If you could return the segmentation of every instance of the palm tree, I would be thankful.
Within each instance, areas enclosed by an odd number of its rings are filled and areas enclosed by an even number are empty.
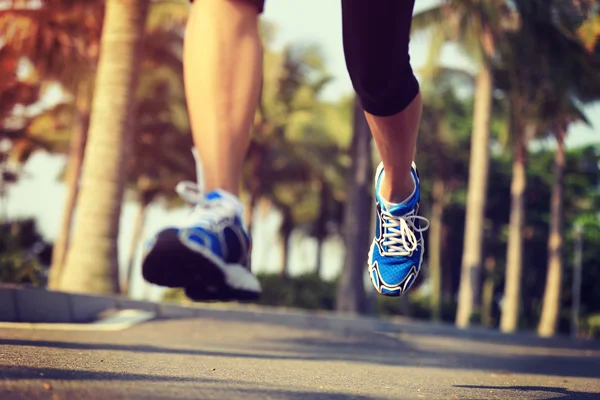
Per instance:
[[[536,68],[520,68],[523,64],[540,66],[539,56],[535,51],[535,37],[520,21],[517,29],[505,33],[507,40],[499,45],[502,56],[503,65],[496,68],[494,72],[497,87],[505,90],[503,109],[510,133],[507,137],[512,155],[512,178],[510,188],[511,199],[508,232],[506,275],[500,329],[504,332],[510,332],[516,329],[519,316],[523,245],[523,232],[525,224],[525,207],[527,145],[539,129],[535,115],[540,102],[540,95],[547,86],[540,86],[538,92],[535,86],[539,81],[540,74]],[[548,84],[547,80],[541,83]]]
[[[75,105],[77,112],[77,119],[72,131],[71,136],[65,180],[67,191],[66,202],[65,200],[63,215],[58,234],[53,244],[52,261],[49,274],[48,287],[51,289],[59,288],[60,278],[66,257],[69,240],[70,229],[72,225],[73,215],[79,190],[79,182],[81,174],[81,170],[89,125],[90,108],[92,93],[82,81],[80,89],[75,99]]]
[[[550,203],[550,228],[548,240],[548,262],[544,296],[542,304],[542,311],[538,327],[538,334],[543,337],[550,337],[556,333],[560,312],[563,267],[564,223],[564,212],[563,208],[564,198],[564,179],[566,163],[565,148],[564,142],[567,134],[567,128],[570,123],[579,120],[589,124],[586,117],[574,104],[570,110],[560,111],[552,121],[554,125],[554,135],[557,145],[554,157],[554,178]]]
[[[531,123],[525,123],[518,109],[523,101],[516,95],[511,98],[511,123],[513,139],[513,154],[511,190],[511,208],[509,220],[506,273],[504,297],[500,329],[504,332],[511,332],[516,329],[519,313],[522,266],[523,242],[523,233],[525,222],[525,203],[527,142],[534,136],[536,127]]]
[[[60,285],[61,290],[76,292],[115,293],[119,291],[118,274],[117,240],[125,179],[124,172],[127,148],[132,142],[134,106],[143,35],[150,0],[107,0],[102,35],[94,98],[91,109],[90,126],[83,165],[81,186],[73,229],[73,234]]]
[[[552,49],[550,62],[557,93],[546,102],[545,115],[552,115],[551,126],[557,145],[554,161],[554,180],[551,201],[551,212],[550,231],[548,241],[548,269],[541,316],[538,328],[538,335],[547,337],[555,334],[559,320],[563,265],[562,252],[564,239],[563,214],[563,187],[565,163],[565,155],[564,142],[569,124],[578,120],[589,123],[577,103],[588,103],[600,100],[600,48],[595,43],[591,44],[584,36],[572,34],[573,31],[579,34],[589,21],[600,18],[598,12],[586,21],[586,1],[579,3],[579,13],[573,13],[566,3],[551,2],[555,12],[559,17],[558,26],[546,17],[545,42],[546,47]]]
[[[507,33],[508,41],[503,43],[502,50],[507,72],[506,83],[508,87],[506,91],[509,104],[509,118],[510,122],[513,160],[512,165],[511,202],[508,232],[507,258],[504,297],[499,330],[506,333],[514,332],[517,328],[520,314],[523,244],[523,233],[525,225],[525,199],[526,183],[527,144],[542,128],[544,121],[540,116],[540,110],[545,98],[553,93],[552,78],[548,73],[547,56],[538,45],[540,37],[532,25],[530,15],[534,15],[531,1],[522,4],[516,2],[520,18],[519,29]],[[529,68],[520,68],[525,64],[534,66]]]
[[[431,199],[429,210],[429,220],[431,224],[428,239],[428,257],[427,264],[428,276],[431,287],[430,305],[433,320],[439,321],[441,316],[442,300],[442,271],[443,223],[444,213],[448,195],[443,170],[445,166],[442,158],[445,152],[444,136],[447,129],[444,119],[443,109],[438,108],[440,102],[435,105],[435,100],[428,96],[428,92],[422,87],[424,101],[420,129],[419,150],[431,157],[433,165],[429,166],[424,160],[419,162],[420,172],[425,173],[431,170],[427,175],[432,178]]]
[[[371,226],[371,213],[365,210],[372,210],[373,198],[373,185],[372,136],[359,101],[356,99],[354,104],[353,137],[349,152],[352,162],[347,179],[348,195],[344,213],[344,235],[346,250],[344,264],[337,289],[336,304],[336,311],[346,313],[364,313],[366,309],[366,294],[364,284],[365,261],[368,257],[369,244],[372,232],[365,228]]]
[[[323,177],[318,177],[316,181],[319,194],[319,200],[318,207],[319,211],[316,220],[310,226],[307,233],[316,240],[317,248],[315,254],[315,274],[320,277],[323,271],[323,253],[324,243],[329,236],[333,233],[339,234],[341,226],[343,204],[336,195],[333,184],[328,181]]]
[[[7,12],[7,17],[17,22],[17,27],[8,38],[8,43],[18,49],[21,55],[31,61],[40,82],[59,82],[64,89],[72,94],[75,106],[73,110],[74,120],[65,179],[67,188],[67,197],[59,232],[54,242],[48,285],[51,289],[57,288],[65,258],[72,218],[79,187],[79,180],[89,121],[89,116],[93,85],[93,76],[97,61],[104,8],[104,1],[74,2],[65,0],[52,2],[44,0],[39,7],[32,7],[27,4],[12,4],[12,8]]]
[[[522,239],[524,219],[525,163],[526,142],[536,133],[546,130],[555,131],[558,144],[555,169],[557,181],[553,191],[551,235],[549,241],[549,270],[548,279],[557,282],[551,286],[560,288],[560,282],[562,235],[562,205],[560,184],[564,165],[564,150],[563,145],[565,122],[555,117],[574,110],[568,92],[574,92],[581,99],[580,83],[593,70],[582,56],[583,47],[554,25],[552,14],[553,4],[525,1],[516,3],[523,23],[514,38],[508,42],[510,55],[506,55],[511,69],[510,78],[511,117],[515,147],[513,170],[512,198],[506,273],[505,300],[502,311],[501,330],[505,332],[514,332],[517,328],[519,312],[522,260]],[[590,77],[584,86],[588,93],[594,79]],[[558,315],[558,294],[556,300],[553,315]],[[532,68],[522,69],[517,65],[530,64]],[[596,73],[596,82],[600,82],[600,76]],[[529,129],[529,133],[523,131],[523,125]]]
[[[460,156],[456,156],[457,151],[464,144],[464,140],[456,135],[448,122],[448,115],[464,115],[466,106],[457,97],[454,89],[458,82],[472,86],[474,82],[472,76],[464,72],[446,68],[433,68],[429,66],[424,71],[427,75],[426,84],[421,86],[424,101],[422,121],[420,128],[419,150],[429,156],[418,163],[423,172],[432,177],[430,217],[431,225],[428,238],[428,268],[431,285],[431,302],[432,318],[440,321],[442,304],[442,271],[450,271],[442,266],[444,215],[447,204],[452,201],[451,194],[459,189],[458,178],[462,175],[459,170]]]
[[[87,68],[85,75],[79,74],[76,81],[61,82],[64,87],[75,94],[75,103],[78,117],[73,129],[66,176],[67,198],[64,208],[63,219],[57,237],[54,242],[52,264],[50,271],[49,284],[50,289],[56,287],[59,283],[66,256],[79,187],[80,178],[85,146],[89,124],[90,109],[93,92],[93,81],[95,77],[95,68],[98,56],[94,53],[94,58],[88,61],[94,68]],[[177,44],[183,40],[176,32],[177,28],[183,26],[183,15],[187,15],[187,10],[183,10],[181,6],[168,2],[154,2],[150,8],[148,22],[146,27],[147,43],[143,56],[142,62],[145,67],[156,68],[161,65],[167,65],[178,72],[182,69],[181,56],[176,52]],[[99,15],[98,20],[102,21],[103,10],[98,10],[94,13]],[[100,30],[98,34],[93,46],[100,40]],[[169,19],[165,23],[164,13],[169,14]]]
[[[295,141],[293,146],[295,157],[303,162],[306,168],[311,171],[312,177],[311,191],[314,197],[314,204],[318,209],[315,219],[306,226],[303,232],[317,241],[317,249],[315,256],[316,274],[320,276],[322,269],[323,242],[331,235],[337,234],[341,231],[344,204],[347,198],[347,190],[345,177],[351,164],[348,155],[348,149],[351,137],[351,124],[350,117],[353,103],[351,98],[344,98],[334,103],[320,103],[313,113],[313,117],[303,124],[302,135]]]
[[[471,147],[463,253],[456,325],[460,327],[467,327],[470,323],[474,307],[479,303],[479,294],[484,217],[489,157],[490,122],[492,110],[493,81],[492,70],[493,59],[496,54],[496,44],[501,36],[501,26],[504,3],[500,1],[482,2],[471,0],[445,0],[441,5],[415,15],[413,19],[413,30],[433,29],[433,36],[430,48],[429,65],[435,65],[443,44],[447,41],[451,40],[461,45],[478,65],[479,69],[476,79],[475,90],[474,120]]]
[[[62,103],[49,107],[38,101],[44,93],[44,87],[31,69],[25,76],[17,75],[18,60],[22,57],[17,52],[10,42],[0,48],[0,137],[3,147],[2,189],[0,191],[0,199],[2,203],[2,219],[6,216],[5,208],[8,184],[16,183],[20,176],[20,169],[34,152],[41,149],[46,151],[53,150],[59,151],[64,147],[65,141],[64,131],[70,123],[73,109],[68,104]]]
[[[81,168],[87,134],[102,24],[104,16],[104,1],[75,2],[68,0],[53,1],[43,0],[39,6],[16,2],[0,21],[0,27],[4,29],[6,18],[10,19],[11,29],[6,31],[9,44],[18,48],[21,56],[31,60],[39,82],[58,82],[66,92],[71,94],[74,105],[71,144],[68,150],[68,160],[64,177],[67,189],[67,197],[59,232],[54,242],[49,280],[49,288],[57,288],[65,259],[79,187]],[[150,39],[144,55],[144,62],[154,66],[158,63],[181,68],[180,56],[176,53],[177,42],[181,42],[181,35],[175,32],[182,27],[189,9],[185,2],[155,1],[152,5],[146,28]]]
[[[104,2],[88,2],[84,8],[80,6],[64,9],[64,2],[48,3],[44,2],[43,7],[33,10],[26,15],[17,14],[17,18],[28,21],[30,25],[37,28],[38,35],[48,36],[57,43],[50,48],[54,51],[53,59],[57,59],[59,54],[67,67],[57,68],[55,64],[49,63],[43,52],[36,50],[39,46],[31,46],[26,55],[32,59],[40,80],[60,82],[62,88],[72,94],[74,105],[74,121],[65,178],[67,189],[67,198],[60,229],[54,242],[52,262],[49,279],[49,288],[58,287],[66,253],[79,186],[80,175],[87,132],[97,57],[97,51],[101,30],[101,25],[104,13]],[[187,9],[170,3],[165,6],[164,2],[153,3],[147,28],[151,43],[144,55],[144,63],[156,67],[157,62],[181,68],[180,57],[170,49],[178,48],[174,43],[181,42],[181,38],[171,34],[174,21],[182,20],[180,14],[187,14]],[[68,37],[75,28],[79,33],[75,37],[85,40],[85,49],[92,49],[82,54],[71,54],[72,43],[61,41],[63,37]],[[163,17],[165,13],[169,13],[168,25]],[[164,29],[167,24],[170,30]]]
[[[279,199],[275,191],[287,182],[291,185],[288,189],[293,191],[298,188],[292,185],[304,185],[312,181],[311,172],[319,169],[310,163],[315,159],[311,155],[324,153],[318,149],[329,144],[327,136],[314,131],[322,129],[318,125],[320,121],[315,116],[321,105],[317,98],[330,77],[326,72],[319,49],[313,46],[288,46],[282,52],[266,51],[262,95],[250,145],[243,181],[248,199],[245,219],[250,233],[252,228],[252,215],[258,201],[263,197],[268,197],[283,215],[281,230],[283,255],[283,276],[287,273],[287,252],[289,238],[296,224],[300,221],[306,222],[305,216],[299,218],[289,207],[295,208],[294,199]],[[322,138],[320,143],[302,140],[309,136]],[[302,190],[298,194],[302,196],[308,194]]]
[[[281,278],[285,279],[289,278],[290,274],[289,270],[290,254],[291,243],[290,239],[295,225],[292,214],[292,209],[288,206],[281,206],[279,207],[282,217],[282,221],[279,229],[281,252]]]
[[[270,167],[261,178],[261,189],[260,198],[268,200],[281,214],[281,221],[279,231],[281,250],[281,276],[285,278],[289,276],[289,259],[290,241],[292,233],[299,228],[300,232],[307,230],[306,226],[312,226],[319,223],[318,219],[323,215],[322,201],[324,189],[322,183],[325,178],[323,172],[326,168],[320,169],[318,162],[311,163],[311,159],[317,159],[326,160],[325,149],[295,140],[288,139],[277,147],[269,150],[265,155],[265,164]],[[329,201],[335,201],[339,193],[333,193]],[[327,154],[332,158],[332,153],[330,149]],[[326,221],[330,220],[331,216],[327,214]]]

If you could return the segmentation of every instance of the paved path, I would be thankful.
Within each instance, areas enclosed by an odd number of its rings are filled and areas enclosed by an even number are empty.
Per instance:
[[[572,342],[565,340],[547,342],[524,337],[516,338],[497,335],[470,335],[450,329],[428,333],[427,324],[417,328],[384,333],[364,331],[347,332],[311,329],[274,323],[239,321],[222,319],[196,318],[155,320],[118,332],[44,331],[0,329],[0,399],[273,399],[553,399],[600,399],[600,347],[598,343]]]

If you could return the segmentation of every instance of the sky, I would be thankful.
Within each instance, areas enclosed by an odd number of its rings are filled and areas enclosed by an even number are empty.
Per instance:
[[[328,68],[335,79],[325,90],[324,97],[333,100],[352,91],[351,83],[347,75],[342,46],[340,2],[331,0],[269,0],[263,17],[277,26],[276,46],[299,41],[318,44],[322,48]],[[58,176],[65,164],[63,157],[37,153],[25,167],[26,175],[19,183],[10,189],[7,209],[10,218],[35,216],[42,232],[50,241],[56,236],[62,215],[64,201],[66,194],[64,186],[58,181]],[[274,251],[272,245],[277,242],[278,215],[272,213],[257,225],[256,238],[252,264],[262,270],[276,271],[279,267],[279,250]],[[586,110],[595,128],[575,125],[570,128],[567,146],[600,141],[597,130],[600,125],[600,104]],[[314,265],[315,243],[309,240],[296,238],[291,253],[291,271],[296,272],[310,270]],[[149,211],[145,233],[146,238],[172,223],[186,216],[187,210],[165,211],[155,205]],[[121,230],[119,239],[120,259],[124,265],[129,253],[133,224],[137,207],[133,204],[125,204],[121,221]],[[327,242],[324,252],[325,277],[333,277],[341,267],[342,247],[338,239]],[[424,64],[427,51],[427,37],[419,36],[411,40],[410,52],[414,69]],[[474,66],[455,48],[449,47],[443,52],[442,62],[448,65],[472,70]],[[415,12],[434,5],[436,0],[418,0]],[[134,286],[134,296],[141,296],[143,288],[139,281]]]

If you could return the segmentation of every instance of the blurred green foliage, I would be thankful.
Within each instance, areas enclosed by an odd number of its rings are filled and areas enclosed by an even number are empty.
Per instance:
[[[311,310],[334,310],[337,281],[324,281],[315,274],[306,274],[282,279],[279,274],[258,274],[258,278],[264,291],[258,304],[283,307],[293,307]]]
[[[600,339],[600,314],[593,314],[585,318],[581,327],[580,332],[585,336],[596,339]]]
[[[45,286],[46,282],[47,269],[50,263],[51,251],[51,247],[49,243],[45,242],[42,236],[38,231],[35,219],[23,219],[0,223],[0,282],[14,284],[28,284],[38,286]]]

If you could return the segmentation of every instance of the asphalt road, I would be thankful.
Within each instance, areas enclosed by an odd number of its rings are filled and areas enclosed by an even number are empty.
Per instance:
[[[460,331],[428,332],[427,324],[416,329],[384,333],[365,331],[348,332],[320,330],[274,324],[198,318],[153,320],[119,332],[48,331],[0,329],[0,399],[293,399],[593,399],[600,399],[600,346],[598,342],[544,341],[530,338],[495,335],[468,335]]]

